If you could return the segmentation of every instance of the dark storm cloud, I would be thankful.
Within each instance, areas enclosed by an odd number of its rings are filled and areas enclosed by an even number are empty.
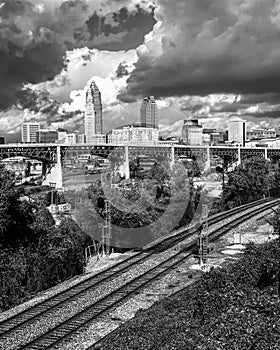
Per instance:
[[[128,66],[125,62],[121,62],[118,67],[115,73],[115,78],[118,79],[119,79],[125,76],[129,75]]]
[[[162,22],[161,27],[154,31],[154,39],[146,43],[146,49],[139,52],[139,57],[134,70],[127,81],[127,90],[122,92],[119,97],[122,101],[129,100],[128,96],[154,95],[159,97],[191,95],[197,95],[204,96],[215,93],[254,94],[263,94],[280,93],[280,48],[279,44],[280,32],[280,12],[277,0],[260,1],[256,0],[249,1],[233,0],[180,0],[174,1],[159,0],[159,8],[156,13],[156,19]]]
[[[31,89],[27,87],[16,93],[17,103],[17,107],[20,109],[27,109],[32,112],[36,113],[40,113],[47,114],[51,116],[57,115],[59,110],[59,104],[51,98],[49,93],[45,91],[39,91]]]
[[[64,64],[63,59],[66,50],[65,46],[51,29],[40,26],[37,19],[38,13],[35,8],[30,2],[11,0],[3,5],[0,10],[0,82],[0,108],[5,108],[11,105],[15,100],[15,93],[22,83],[29,82],[35,84],[52,78],[62,70]]]
[[[135,11],[129,12],[127,8],[123,7],[118,11],[112,13],[110,17],[100,16],[95,12],[86,22],[88,30],[90,34],[90,39],[94,41],[93,39],[103,34],[107,39],[111,35],[123,34],[122,39],[115,42],[107,42],[105,40],[94,47],[103,50],[127,50],[138,47],[144,40],[144,35],[151,31],[153,26],[157,22],[154,20],[153,9],[148,13],[139,6],[136,6]],[[108,17],[112,20],[107,24]]]
[[[270,94],[248,95],[244,95],[240,96],[240,99],[235,98],[237,99],[231,103],[220,101],[211,106],[210,105],[209,113],[235,113],[245,111],[252,106],[261,105],[264,109],[273,108],[275,105],[277,109],[280,104],[280,94],[276,93],[272,93]]]
[[[78,125],[83,116],[82,112],[77,110],[73,112],[66,111],[60,108],[60,104],[49,96],[51,95],[46,91],[42,91],[31,89],[27,87],[16,93],[17,101],[17,107],[19,111],[26,109],[33,113],[35,120],[41,120],[42,114],[43,116],[44,125],[49,127],[54,123],[66,123],[72,120],[74,126]]]
[[[136,6],[133,11],[128,11],[124,8],[101,17],[94,12],[92,2],[81,0],[62,2],[58,0],[9,0],[1,4],[0,13],[0,109],[7,108],[16,102],[16,92],[26,83],[36,84],[44,81],[51,80],[65,68],[64,58],[67,50],[87,46],[91,48],[101,48],[106,47],[107,50],[126,49],[133,47],[143,40],[145,34],[151,30],[154,22],[152,9],[147,12]],[[143,27],[139,27],[141,20],[144,24]],[[135,18],[136,25],[133,24]]]
[[[247,118],[250,117],[254,117],[254,120],[258,120],[279,119],[280,117],[280,104],[278,107],[278,110],[270,111],[261,111],[253,113],[249,113],[243,114],[243,117]]]

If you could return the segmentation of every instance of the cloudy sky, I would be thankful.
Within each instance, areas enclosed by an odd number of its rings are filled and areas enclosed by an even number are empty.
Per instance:
[[[160,130],[163,135],[180,135],[183,118],[198,118],[207,127],[225,129],[228,118],[233,115],[241,116],[248,121],[249,128],[274,126],[278,128],[280,111],[280,0],[93,0],[0,0],[0,134],[11,140],[17,140],[21,123],[25,120],[39,121],[43,128],[67,127],[71,131],[83,132],[83,114],[85,98],[85,87],[93,78],[102,93],[105,131],[121,125],[139,121],[141,99],[148,95],[154,95],[158,102]]]

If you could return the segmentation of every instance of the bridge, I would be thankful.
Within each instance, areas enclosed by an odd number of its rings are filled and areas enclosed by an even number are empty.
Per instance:
[[[161,143],[153,145],[128,144],[103,144],[29,144],[8,144],[0,145],[0,160],[11,157],[20,156],[40,160],[44,166],[42,172],[44,176],[49,168],[54,168],[56,173],[55,177],[60,180],[56,181],[58,187],[62,188],[62,170],[67,160],[74,159],[79,155],[84,154],[90,154],[109,159],[113,162],[117,162],[123,166],[125,177],[129,179],[129,161],[141,157],[152,157],[160,161],[167,160],[172,166],[176,160],[182,157],[194,157],[204,162],[206,169],[210,167],[210,160],[212,156],[217,156],[227,162],[241,164],[244,160],[255,156],[262,157],[266,159],[280,160],[280,148],[243,147],[231,146],[197,146]]]

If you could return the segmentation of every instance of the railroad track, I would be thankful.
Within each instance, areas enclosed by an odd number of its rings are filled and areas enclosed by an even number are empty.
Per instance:
[[[91,304],[75,315],[46,331],[34,339],[25,344],[4,349],[50,349],[55,347],[63,340],[67,338],[91,322],[98,317],[124,301],[149,283],[167,273],[181,264],[191,255],[196,247],[196,239],[184,246],[184,251],[176,252],[166,260],[151,268],[137,277],[117,288],[113,292],[106,295]],[[16,335],[18,331],[24,328],[28,330],[28,326],[40,318],[55,309],[62,308],[65,303],[73,302],[81,297],[85,292],[122,274],[133,266],[147,260],[157,250],[164,250],[181,242],[187,238],[192,236],[197,229],[198,225],[194,225],[193,227],[179,230],[173,237],[164,239],[153,247],[138,253],[118,264],[79,283],[75,286],[44,301],[0,323],[0,342],[8,338]],[[264,210],[276,205],[277,200],[266,199],[249,204],[209,218],[209,226],[234,215],[240,213],[236,219],[232,220],[210,234],[209,240],[214,240],[242,222]]]

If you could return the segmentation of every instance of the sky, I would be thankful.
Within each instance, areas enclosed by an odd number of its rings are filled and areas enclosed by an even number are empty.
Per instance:
[[[58,127],[65,127],[70,131],[83,133],[83,115],[86,88],[93,79],[101,91],[105,131],[130,123],[139,122],[141,101],[144,96],[154,95],[158,104],[160,133],[164,136],[180,136],[183,119],[198,118],[204,126],[225,130],[230,116],[239,116],[248,121],[248,128],[278,127],[280,112],[280,0],[92,0],[0,0],[0,136],[5,135],[8,141],[20,140],[20,126],[23,121],[38,121],[42,128],[54,129]]]

